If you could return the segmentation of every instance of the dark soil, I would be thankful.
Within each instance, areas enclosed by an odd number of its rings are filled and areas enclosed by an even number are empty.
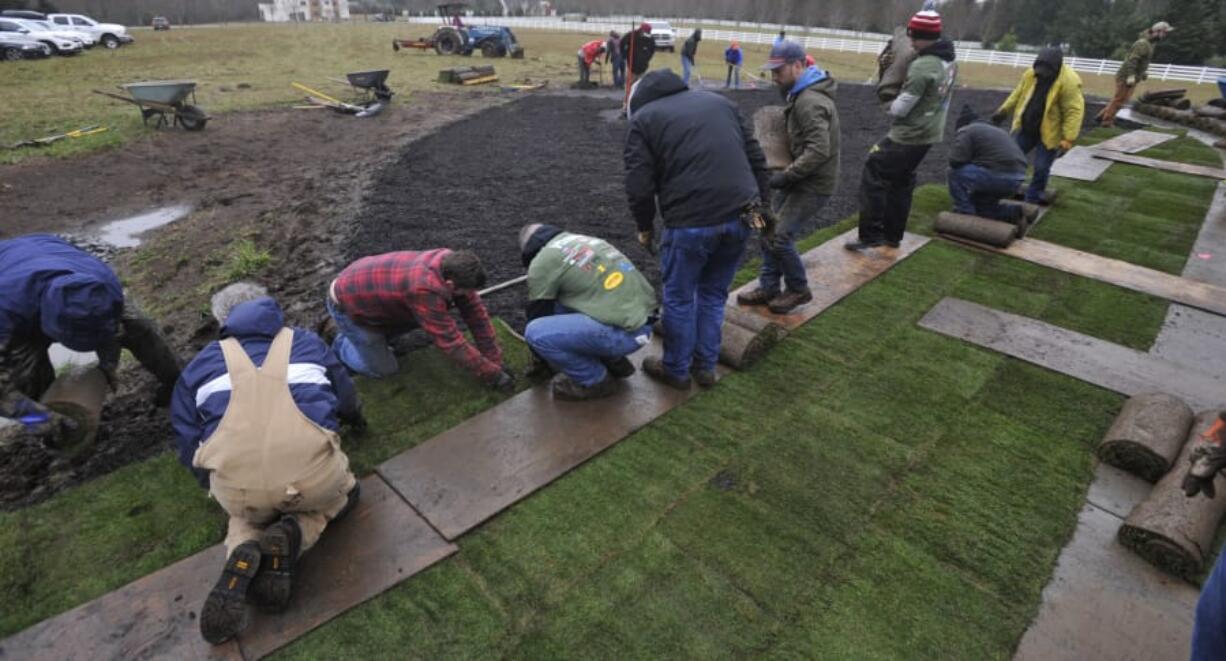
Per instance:
[[[441,247],[476,250],[486,265],[491,282],[501,282],[524,273],[516,244],[517,231],[528,222],[549,222],[573,231],[605,237],[627,253],[657,283],[659,262],[638,246],[624,193],[622,151],[626,122],[617,120],[618,100],[610,95],[573,93],[531,96],[517,102],[484,111],[406,146],[398,162],[378,175],[366,199],[346,250],[350,258],[390,251]],[[842,174],[837,193],[823,211],[821,225],[831,225],[856,213],[859,176],[870,147],[884,136],[889,126],[870,86],[841,84],[837,98],[842,126]],[[521,327],[523,289],[512,289],[493,295],[488,302],[491,312]],[[998,91],[959,90],[954,97],[955,108],[967,104],[988,117],[1006,97]],[[921,183],[943,182],[947,166],[947,145],[938,145],[929,153],[918,175]],[[730,94],[748,117],[761,106],[781,103],[775,91],[744,91]],[[952,135],[955,111],[950,113],[948,135]]]

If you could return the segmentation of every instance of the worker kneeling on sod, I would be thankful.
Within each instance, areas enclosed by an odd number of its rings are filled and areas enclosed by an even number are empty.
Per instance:
[[[1020,205],[1000,203],[1002,199],[1013,197],[1021,187],[1028,166],[1025,154],[1008,132],[981,120],[969,106],[963,107],[956,123],[956,132],[950,154],[950,169],[948,175],[949,192],[957,212],[1016,224],[1022,218],[1024,211]]]
[[[286,327],[281,309],[261,286],[237,282],[214,295],[211,310],[221,326],[221,339],[206,346],[185,369],[173,393],[172,420],[178,439],[180,461],[188,466],[230,517],[225,542],[228,557],[218,582],[207,597],[200,616],[201,634],[211,644],[219,644],[244,631],[248,620],[247,601],[268,612],[284,611],[291,596],[294,568],[300,554],[314,545],[329,522],[346,515],[358,501],[359,491],[337,433],[340,421],[361,428],[366,427],[356,392],[347,371],[321,338],[308,330]]]
[[[607,242],[597,238],[565,232],[551,225],[530,223],[521,230],[519,240],[523,261],[528,270],[529,299],[525,337],[536,356],[561,373],[554,378],[551,386],[556,397],[571,400],[593,399],[613,394],[616,379],[630,377],[636,371],[626,356],[650,342],[657,304],[655,293],[648,281],[627,257]]]

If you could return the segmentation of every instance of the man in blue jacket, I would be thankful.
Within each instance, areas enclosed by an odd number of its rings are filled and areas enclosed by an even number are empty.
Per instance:
[[[724,311],[729,287],[751,231],[741,217],[747,210],[768,199],[769,176],[763,151],[737,107],[724,96],[701,90],[690,90],[673,71],[665,69],[646,74],[633,90],[629,102],[629,128],[624,150],[627,194],[641,244],[651,252],[654,238],[654,221],[658,208],[665,224],[660,248],[663,274],[663,358],[646,358],[642,366],[646,374],[678,389],[689,389],[692,377],[705,387],[714,385]]]
[[[732,41],[730,45],[725,51],[725,59],[728,69],[725,88],[732,87],[736,89],[740,89],[740,83],[741,69],[743,62],[743,54],[738,41]]]
[[[293,572],[298,556],[316,542],[328,524],[347,513],[356,504],[359,491],[336,433],[342,421],[360,430],[366,426],[350,375],[322,339],[308,330],[286,327],[281,309],[261,286],[236,282],[213,297],[213,315],[221,325],[220,340],[208,344],[184,370],[175,389],[171,412],[181,460],[230,516],[225,544],[229,555],[220,578],[201,609],[201,630],[205,639],[216,645],[240,633],[247,623],[247,595],[260,609],[278,613],[286,608],[292,591]]]
[[[105,263],[54,235],[30,235],[0,242],[0,416],[14,418],[47,413],[37,402],[56,377],[48,349],[56,341],[74,351],[97,353],[101,368],[114,388],[121,349],[126,348],[163,384],[155,400],[164,406],[179,374],[179,362],[154,324],[125,299],[123,289],[116,275]]]

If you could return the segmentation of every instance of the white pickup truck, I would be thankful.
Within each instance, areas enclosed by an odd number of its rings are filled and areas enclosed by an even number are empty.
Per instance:
[[[98,42],[109,49],[115,49],[121,45],[133,42],[134,38],[128,34],[126,27],[117,24],[101,23],[83,15],[51,13],[47,15],[47,20],[56,25],[63,26],[70,29],[87,32],[93,35]]]

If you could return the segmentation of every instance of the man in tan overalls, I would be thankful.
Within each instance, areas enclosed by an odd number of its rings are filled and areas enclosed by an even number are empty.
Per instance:
[[[247,627],[247,597],[264,611],[284,611],[291,595],[294,566],[300,554],[314,545],[329,522],[344,514],[357,502],[358,488],[336,430],[340,420],[361,427],[364,423],[348,373],[324,342],[309,330],[285,327],[280,307],[257,286],[240,283],[220,292],[214,299],[214,314],[224,321],[220,341],[210,344],[185,369],[176,389],[171,415],[180,439],[180,454],[199,475],[206,472],[210,494],[230,516],[225,545],[229,555],[220,579],[208,596],[201,612],[202,637],[216,645],[229,639]]]

